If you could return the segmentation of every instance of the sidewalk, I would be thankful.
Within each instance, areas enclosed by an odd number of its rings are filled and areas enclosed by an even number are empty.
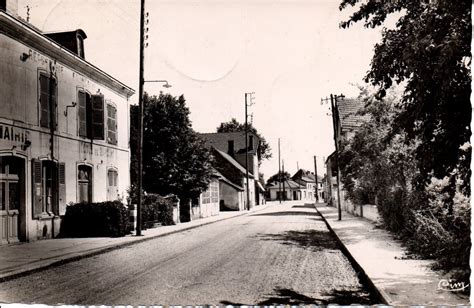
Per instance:
[[[171,226],[163,226],[142,231],[143,236],[137,237],[132,235],[116,238],[71,238],[42,240],[29,243],[23,243],[1,246],[0,251],[0,282],[40,270],[46,268],[55,266],[95,255],[155,238],[198,227],[235,217],[242,216],[252,212],[263,210],[275,203],[267,203],[267,204],[254,207],[249,211],[233,212],[221,212],[219,215],[213,216]]]
[[[368,220],[343,212],[341,221],[338,221],[337,208],[329,207],[324,204],[317,204],[316,209],[322,216],[328,226],[338,239],[354,265],[359,268],[367,277],[369,282],[386,302],[385,304],[396,306],[405,305],[469,305],[469,298],[447,291],[439,290],[438,285],[441,279],[448,279],[430,269],[431,261],[403,259],[405,249],[386,231],[375,227],[373,223]]]

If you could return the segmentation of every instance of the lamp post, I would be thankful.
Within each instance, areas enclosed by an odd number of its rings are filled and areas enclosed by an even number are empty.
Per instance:
[[[165,83],[164,87],[168,88],[171,87],[166,80],[156,80],[144,81],[144,52],[145,44],[144,46],[145,36],[145,0],[140,0],[140,44],[139,67],[139,103],[138,101],[139,109],[139,117],[138,121],[139,131],[139,141],[137,149],[138,161],[138,189],[137,212],[137,217],[136,236],[141,236],[141,216],[142,194],[142,186],[143,164],[142,158],[143,158],[142,152],[143,148],[143,121],[144,105],[143,101],[144,83],[147,82],[163,82]]]
[[[141,67],[140,72],[141,76],[140,78],[139,93],[140,97],[139,98],[139,144],[137,149],[138,159],[138,189],[137,212],[137,217],[136,236],[141,236],[141,219],[142,191],[143,162],[142,160],[143,158],[142,152],[143,150],[143,115],[144,111],[143,92],[143,87],[145,82],[165,83],[162,87],[169,88],[172,86],[165,80],[151,80],[147,81],[143,80],[143,59],[141,59]]]

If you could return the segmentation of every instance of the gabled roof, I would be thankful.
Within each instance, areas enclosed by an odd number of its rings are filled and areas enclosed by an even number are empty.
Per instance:
[[[134,90],[92,64],[86,61],[73,52],[65,48],[28,23],[17,18],[4,11],[0,10],[0,33],[4,34],[9,37],[35,50],[39,53],[45,55],[58,62],[96,82],[101,85],[106,86],[117,93],[127,98],[134,94]]]
[[[234,159],[231,156],[224,152],[217,149],[215,149],[217,153],[218,153],[231,164],[239,171],[244,175],[246,175],[246,169],[242,166]],[[253,179],[253,176],[251,172],[249,172],[249,177],[252,177]]]
[[[305,189],[306,187],[290,179],[285,181],[284,182],[285,188],[298,189]],[[274,182],[269,185],[267,185],[267,189],[275,188],[279,188],[279,184],[278,182]],[[283,180],[282,182],[282,190],[283,188]]]
[[[338,101],[338,106],[339,116],[342,128],[345,129],[357,128],[357,127],[361,126],[364,120],[367,119],[367,116],[357,114],[358,111],[364,107],[364,103],[358,99],[349,98]]]
[[[292,180],[296,181],[298,180],[310,183],[314,183],[315,181],[315,176],[313,172],[307,171],[303,169],[299,169],[292,177]],[[318,182],[321,182],[322,178],[318,174]]]
[[[244,191],[244,187],[235,184],[228,179],[218,171],[214,169],[213,171],[215,176],[219,178],[219,181],[221,181],[237,189],[237,190]]]

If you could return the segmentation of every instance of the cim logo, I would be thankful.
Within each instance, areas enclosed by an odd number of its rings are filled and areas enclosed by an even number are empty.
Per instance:
[[[464,282],[457,282],[451,279],[443,279],[439,281],[438,286],[438,290],[456,292],[461,291],[469,287],[469,284],[465,284]]]

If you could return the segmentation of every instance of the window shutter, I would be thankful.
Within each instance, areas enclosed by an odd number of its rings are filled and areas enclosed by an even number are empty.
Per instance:
[[[44,75],[40,75],[39,79],[40,95],[39,99],[40,111],[39,110],[40,114],[39,113],[40,119],[40,126],[42,127],[49,128],[49,79],[48,77]]]
[[[51,118],[51,124],[55,131],[57,128],[57,83],[55,79],[50,79],[50,83],[51,83],[50,87],[51,91],[51,102],[50,102],[52,105],[51,111],[52,109]]]
[[[80,91],[78,93],[78,122],[79,136],[83,137],[87,137],[87,127],[86,116],[87,118],[86,112],[87,108],[86,107],[86,95],[84,92]]]
[[[43,203],[42,196],[43,195],[42,190],[42,162],[36,159],[32,159],[32,166],[33,200],[33,217],[36,218],[41,215],[43,211],[42,208],[43,208],[42,203]]]
[[[104,140],[104,97],[101,95],[93,95],[92,98],[92,127],[93,139],[95,139]]]
[[[116,108],[112,105],[108,104],[107,107],[107,139],[108,143],[113,144],[117,144],[117,133],[116,112]]]
[[[58,178],[59,184],[59,211],[58,215],[64,215],[66,210],[66,192],[65,171],[65,163],[63,162],[59,164],[59,174]]]

